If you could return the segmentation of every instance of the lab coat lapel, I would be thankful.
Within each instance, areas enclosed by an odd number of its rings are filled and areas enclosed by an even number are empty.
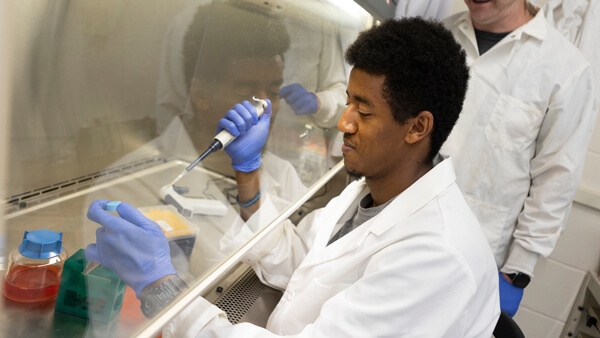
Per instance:
[[[378,236],[397,224],[403,221],[411,215],[416,212],[438,196],[441,192],[445,190],[456,181],[456,177],[451,159],[447,158],[433,167],[432,169],[394,199],[394,201],[378,215],[371,220],[376,222],[369,227],[369,231],[375,235]],[[418,224],[411,224],[406,227],[418,226]]]
[[[353,212],[357,207],[361,199],[370,192],[363,179],[361,180],[354,182],[345,189],[340,196],[327,205],[321,216],[317,221],[324,225],[316,235],[315,242],[304,263],[311,265],[315,265],[336,258],[357,246],[360,242],[356,241],[348,243],[344,246],[335,245],[326,246],[336,225],[337,224],[351,218],[354,214]],[[346,237],[359,230],[360,227],[343,237]]]
[[[335,242],[327,246],[328,241],[336,224],[341,220],[346,220],[341,217],[351,214],[348,210],[355,210],[359,201],[370,192],[364,181],[356,182],[355,186],[349,191],[345,191],[339,200],[327,206],[325,218],[319,220],[325,225],[319,232],[312,248],[303,265],[307,266],[321,264],[335,259],[360,246],[371,233],[378,236],[401,222],[424,206],[455,182],[456,178],[451,160],[447,159],[438,164],[425,175],[398,196],[378,215],[374,217]],[[416,224],[409,224],[406,229],[407,233],[414,226],[420,226]]]

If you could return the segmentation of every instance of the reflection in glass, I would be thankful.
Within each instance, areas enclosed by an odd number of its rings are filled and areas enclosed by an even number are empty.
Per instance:
[[[170,245],[173,262],[182,277],[191,284],[204,278],[279,213],[296,200],[340,158],[336,148],[336,121],[344,108],[347,71],[343,61],[343,49],[365,25],[368,16],[361,10],[358,15],[348,13],[348,2],[328,1],[179,0],[83,1],[15,2],[11,7],[13,14],[13,63],[10,152],[7,192],[7,246],[12,247],[20,241],[24,230],[46,229],[64,233],[64,247],[72,254],[94,242],[97,225],[86,218],[87,208],[95,199],[122,200],[144,211],[158,210],[169,205],[160,191],[209,145],[216,132],[217,123],[234,104],[253,96],[270,99],[273,105],[270,134],[263,156],[261,189],[276,213],[258,215],[251,230],[241,219],[236,199],[237,191],[230,159],[224,151],[213,154],[179,184],[188,191],[181,193],[184,198],[218,201],[226,209],[223,215],[196,214],[187,218],[193,235],[184,238],[175,236]],[[139,313],[139,302],[128,288],[119,321],[106,325],[53,313],[53,305],[33,311],[2,304],[3,312],[11,321],[7,334],[18,336],[22,327],[28,327],[33,335],[63,330],[68,327],[81,335],[130,334],[147,320]],[[281,87],[297,83],[320,100],[319,110],[310,115],[299,115],[279,94]]]

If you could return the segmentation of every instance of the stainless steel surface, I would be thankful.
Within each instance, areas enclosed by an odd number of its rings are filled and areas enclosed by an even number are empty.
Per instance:
[[[160,313],[158,317],[137,333],[136,336],[141,337],[153,337],[158,334],[164,326],[195,299],[203,294],[228,272],[232,268],[237,264],[248,251],[256,245],[272,231],[288,218],[330,180],[344,167],[343,161],[341,161],[330,170],[314,184],[310,187],[306,193],[293,203],[274,220],[265,227],[246,243],[236,252],[224,261],[214,272],[191,287],[177,302],[172,304]]]
[[[85,218],[88,205],[95,199],[121,200],[138,207],[143,207],[163,204],[160,200],[159,189],[187,164],[178,160],[159,164],[149,168],[97,184],[93,183],[79,191],[63,196],[57,191],[53,197],[50,193],[43,197],[48,200],[22,210],[14,211],[5,218],[7,229],[7,245],[9,249],[15,248],[20,242],[24,232],[43,228],[63,232],[63,246],[71,254],[95,241],[95,229],[99,226]],[[128,321],[120,319],[115,320],[108,325],[94,322],[54,311],[54,301],[42,303],[26,304],[17,303],[3,297],[0,306],[0,326],[3,336],[19,337],[42,336],[62,336],[67,332],[73,336],[93,336],[106,334],[119,337],[129,336],[139,328],[145,321]],[[219,224],[222,218],[196,216],[190,221],[201,229],[201,233],[189,258],[172,250],[174,264],[183,277],[189,281],[206,276],[219,265],[220,259],[227,257],[227,253],[210,250],[209,243],[217,243],[226,228],[226,224]],[[193,194],[200,195],[205,191],[221,198],[224,203],[228,202],[214,182],[230,185],[232,182],[202,168],[196,168],[181,183],[188,184]],[[231,215],[237,215],[237,211],[229,205]]]
[[[269,316],[279,301],[283,293],[279,290],[274,289],[263,284],[256,275],[250,266],[240,262],[236,267],[232,268],[230,272],[209,291],[203,297],[223,310],[227,315],[229,321],[233,324],[245,322],[253,324],[262,327],[266,327]]]

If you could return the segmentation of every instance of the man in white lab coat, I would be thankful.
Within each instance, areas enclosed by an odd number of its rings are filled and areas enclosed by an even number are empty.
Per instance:
[[[525,287],[533,276],[534,268],[539,257],[550,255],[565,225],[583,168],[586,152],[593,130],[595,117],[592,74],[590,66],[581,53],[547,22],[542,11],[523,0],[495,0],[483,1],[465,0],[469,11],[449,17],[445,22],[461,45],[465,48],[471,72],[469,88],[461,116],[441,151],[453,157],[457,173],[457,182],[482,226],[487,239],[494,253],[499,273],[501,306],[511,317],[517,310]]]
[[[468,79],[464,53],[448,31],[439,24],[412,18],[386,22],[361,34],[347,51],[346,59],[353,66],[348,87],[348,105],[338,123],[338,129],[344,133],[344,162],[349,174],[363,177],[352,183],[325,207],[305,217],[297,227],[288,222],[283,223],[279,231],[243,259],[254,268],[263,283],[285,290],[265,329],[246,323],[231,325],[222,311],[202,298],[196,300],[164,328],[162,336],[261,337],[288,335],[311,337],[415,337],[490,337],[499,315],[498,282],[492,254],[477,222],[456,184],[452,162],[437,155],[439,148],[451,130],[461,110]],[[95,201],[90,207],[88,217],[102,225],[97,234],[97,242],[86,249],[86,258],[106,264],[136,291],[145,313],[156,312],[185,287],[169,262],[166,240],[155,224],[124,202],[117,209],[121,217],[115,217],[102,210],[107,201]],[[225,150],[231,158],[239,186],[239,200],[245,216],[251,215],[246,224],[252,229],[254,220],[269,209],[269,197],[260,195],[260,152],[268,134],[270,106],[259,119],[250,103],[244,102],[229,111],[218,125],[239,137]]]

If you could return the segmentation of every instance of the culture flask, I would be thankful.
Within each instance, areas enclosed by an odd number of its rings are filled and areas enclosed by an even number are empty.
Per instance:
[[[68,256],[67,251],[62,245],[62,232],[58,233],[50,230],[43,229],[29,232],[25,231],[22,242],[17,249],[12,250],[9,256],[7,270],[3,280],[3,292],[6,297],[17,302],[39,302],[52,299],[57,296],[64,263]]]

